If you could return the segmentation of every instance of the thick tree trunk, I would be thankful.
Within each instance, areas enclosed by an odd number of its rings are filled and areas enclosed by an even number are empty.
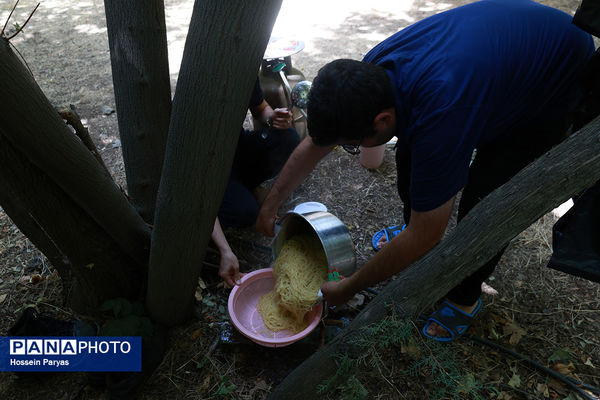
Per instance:
[[[0,192],[0,203],[5,212],[19,229],[32,243],[36,248],[42,252],[58,272],[65,287],[70,287],[71,283],[71,268],[69,260],[61,252],[39,224],[38,224],[30,211],[26,209],[25,205],[18,194],[10,190],[11,185],[4,176],[2,165],[2,160],[9,159],[3,153],[1,146],[0,153],[2,157],[0,160]],[[0,143],[5,139],[0,136]]]
[[[29,72],[10,48],[7,40],[0,37],[0,85],[0,126],[8,141],[59,186],[107,232],[121,249],[140,264],[146,264],[148,257],[150,232],[148,227],[127,200],[108,174],[98,163],[94,157],[68,128],[43,93]]]
[[[167,139],[171,106],[170,82],[167,49],[167,41],[163,0],[144,0],[124,1],[105,0],[105,8],[118,122],[129,195],[135,208],[147,223],[152,223]]]
[[[0,201],[5,211],[19,228],[44,254],[59,272],[63,282],[64,297],[75,310],[86,313],[92,313],[96,307],[105,300],[118,297],[138,298],[144,285],[146,274],[146,266],[138,264],[123,252],[110,236],[51,179],[8,141],[4,135],[4,129],[0,126]]]
[[[238,1],[233,7],[231,3],[217,0],[202,1],[196,0],[187,38],[173,106],[165,161],[160,185],[153,233],[149,272],[147,306],[154,320],[170,325],[181,323],[191,315],[193,301],[201,264],[226,185],[240,131],[247,109],[252,86],[256,78],[261,60],[282,0]]]
[[[74,278],[74,289],[71,295],[72,305],[79,311],[91,312],[100,302],[109,298],[138,296],[145,282],[145,268],[148,256],[150,233],[148,227],[131,206],[106,171],[91,153],[69,129],[37,85],[29,72],[11,50],[6,40],[0,37],[0,77],[0,118],[0,201],[9,216],[25,232],[60,271],[63,267],[58,258],[64,256]],[[65,290],[71,290],[67,281]]]
[[[357,350],[350,344],[360,332],[361,327],[381,320],[388,314],[386,305],[393,304],[399,316],[409,317],[417,315],[444,295],[452,288],[486,262],[513,238],[546,213],[575,194],[592,185],[600,179],[600,117],[524,169],[507,183],[492,193],[471,210],[452,233],[431,251],[414,263],[395,280],[391,283],[331,342],[309,358],[288,376],[270,395],[269,399],[317,399],[317,385],[330,376],[334,376],[338,367],[333,354],[351,354]]]

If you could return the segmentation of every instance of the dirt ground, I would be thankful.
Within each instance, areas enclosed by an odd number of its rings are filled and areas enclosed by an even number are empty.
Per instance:
[[[551,252],[551,228],[557,216],[550,212],[513,240],[489,282],[500,294],[484,296],[485,308],[471,332],[509,348],[525,357],[596,387],[600,387],[600,285],[546,268]],[[160,366],[138,394],[145,399],[262,399],[300,363],[339,330],[339,326],[323,324],[304,341],[282,349],[267,349],[246,341],[229,328],[226,307],[228,290],[222,287],[209,258],[205,263],[197,296],[197,318],[173,330],[169,338],[169,350]],[[42,89],[54,105],[74,104],[119,186],[126,186],[116,117],[103,5],[103,1],[44,0],[30,22],[11,43],[19,50]],[[359,386],[368,392],[365,398],[342,390],[330,398],[409,399],[434,398],[440,375],[455,381],[477,383],[437,398],[552,399],[576,399],[564,385],[500,350],[465,339],[447,346],[456,363],[435,373],[433,368],[412,369],[420,355],[437,349],[414,335],[418,353],[404,346],[383,351],[378,362],[362,366]],[[305,42],[306,48],[292,59],[309,81],[321,65],[335,58],[361,58],[373,45],[410,23],[469,1],[403,1],[375,0],[368,2],[353,0],[284,2],[273,35],[294,37]],[[387,148],[383,165],[374,171],[362,168],[356,158],[338,149],[327,157],[282,208],[282,212],[303,201],[320,201],[349,228],[360,266],[372,255],[371,236],[381,228],[402,222],[402,205],[395,191],[394,149]],[[42,314],[64,319],[79,318],[62,304],[60,279],[46,260],[0,210],[0,334],[5,334],[26,306],[35,306]],[[11,373],[0,373],[0,397],[11,399],[106,399],[110,391],[93,386],[85,373],[36,375],[32,377],[18,377]],[[270,265],[270,241],[251,229],[226,230],[226,234],[245,272]],[[165,0],[172,82],[174,87],[193,1],[186,0]],[[328,319],[344,324],[365,306],[359,304],[329,313]],[[10,21],[11,30],[14,22],[23,23],[36,2],[22,0]],[[541,2],[574,14],[579,0],[554,0]],[[0,22],[5,23],[12,1],[0,4]],[[465,380],[452,377],[451,371],[456,369]],[[365,304],[375,294],[364,292]]]

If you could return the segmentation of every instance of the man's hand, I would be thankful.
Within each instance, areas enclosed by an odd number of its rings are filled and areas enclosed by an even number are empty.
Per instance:
[[[274,228],[275,222],[278,218],[277,213],[267,208],[263,206],[260,210],[258,217],[257,216],[256,228],[259,232],[268,237],[274,237],[275,233],[274,232]]]
[[[270,119],[271,124],[273,128],[280,130],[284,130],[289,129],[292,125],[292,113],[285,108],[277,108],[273,110],[273,114]]]
[[[237,258],[233,252],[229,251],[225,252],[221,252],[220,261],[219,275],[230,288],[240,283],[240,281],[242,274],[239,273],[239,262]]]
[[[353,296],[355,294],[350,287],[348,279],[343,279],[339,281],[330,281],[325,283],[321,286],[321,290],[323,294],[323,299],[331,306],[338,306],[343,304],[350,300]]]
[[[333,149],[333,146],[321,147],[314,145],[311,138],[308,136],[303,139],[290,156],[287,161],[264,201],[258,216],[256,226],[257,230],[268,237],[274,237],[274,226],[279,208],[292,192],[308,175],[312,171],[319,161]]]

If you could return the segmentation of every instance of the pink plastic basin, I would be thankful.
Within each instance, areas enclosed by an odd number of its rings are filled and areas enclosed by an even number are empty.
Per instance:
[[[240,285],[236,285],[230,293],[228,301],[228,310],[232,323],[244,336],[261,345],[269,347],[283,347],[302,339],[315,329],[319,322],[322,314],[322,303],[317,304],[308,314],[309,324],[304,330],[296,334],[289,330],[274,332],[267,328],[264,324],[261,316],[257,309],[257,305],[261,297],[273,289],[275,284],[271,267],[251,272],[243,277]]]

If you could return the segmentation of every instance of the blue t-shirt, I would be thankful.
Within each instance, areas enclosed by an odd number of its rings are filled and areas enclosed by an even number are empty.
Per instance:
[[[580,95],[578,86],[579,74],[594,51],[592,37],[571,23],[572,17],[558,10],[527,0],[483,0],[429,17],[400,31],[379,44],[366,55],[363,61],[379,65],[387,70],[395,89],[398,145],[409,149],[411,158],[411,178],[410,189],[411,207],[417,211],[429,211],[442,205],[466,185],[473,148],[483,148],[511,131],[515,127],[541,120],[546,117],[563,115],[573,109]]]

